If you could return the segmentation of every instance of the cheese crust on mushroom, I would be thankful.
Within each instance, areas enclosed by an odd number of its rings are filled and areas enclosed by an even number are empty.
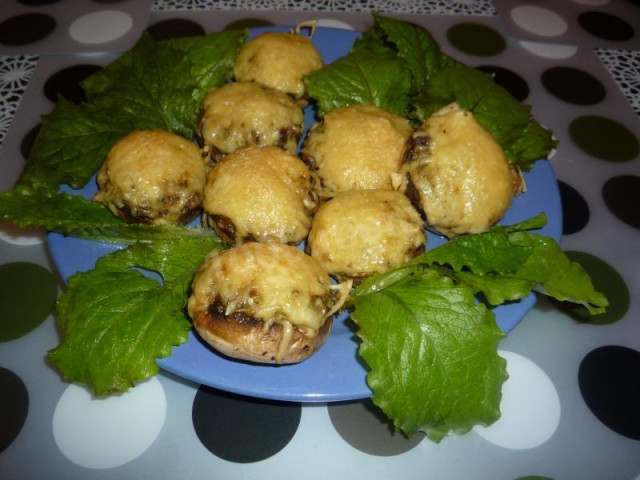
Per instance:
[[[413,131],[407,119],[371,105],[356,105],[332,110],[321,121],[312,127],[306,139],[300,156],[317,174],[320,180],[317,190],[322,197],[331,197],[340,192],[351,190],[380,189],[393,189],[393,175],[398,174],[404,160],[407,142]]]
[[[352,278],[357,280],[402,264],[422,252],[427,241],[421,217],[406,196],[399,192],[391,190],[344,191],[322,205],[314,217],[307,243],[308,252],[330,273],[340,278]]]
[[[93,200],[105,204],[112,213],[130,223],[165,224],[179,224],[186,223],[197,215],[200,210],[207,173],[207,166],[198,147],[192,142],[169,132],[161,130],[145,131],[132,132],[120,140],[111,148],[103,165],[96,176],[99,189]]]
[[[408,153],[409,160],[404,167],[409,174],[408,195],[415,196],[426,218],[427,227],[450,238],[461,234],[486,232],[500,219],[511,205],[514,196],[522,190],[522,181],[517,170],[509,164],[500,145],[475,119],[472,113],[454,103],[433,114],[412,136],[412,146]]]
[[[198,134],[204,147],[210,150],[213,157],[218,160],[224,155],[248,146],[264,146],[275,145],[295,154],[304,129],[304,117],[302,109],[295,101],[285,94],[253,82],[236,82],[212,89],[203,100],[203,108],[198,127]]]
[[[234,68],[235,80],[243,82],[254,81],[290,95],[297,100],[304,97],[306,91],[302,77],[323,67],[322,56],[312,43],[309,37],[295,33],[275,32],[268,32],[259,35],[245,44],[241,49],[236,60]]]
[[[331,327],[333,314],[343,306],[348,296],[349,284],[336,286],[318,262],[295,247],[281,244],[251,242],[211,254],[201,267],[194,279],[187,309],[196,330],[215,349],[231,357],[263,363],[294,363],[304,360],[324,344]]]
[[[309,169],[298,157],[276,147],[249,147],[233,153],[225,157],[211,169],[205,189],[203,206],[208,222],[224,239],[233,244],[250,240],[297,244],[306,237],[311,224],[311,217],[317,206],[316,197],[312,190]]]

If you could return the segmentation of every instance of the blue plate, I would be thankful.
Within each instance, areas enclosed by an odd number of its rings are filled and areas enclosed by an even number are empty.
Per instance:
[[[172,356],[158,360],[159,366],[169,372],[192,381],[230,392],[268,399],[304,402],[328,402],[359,399],[369,397],[371,392],[366,383],[366,366],[357,354],[357,341],[346,314],[334,318],[334,325],[326,344],[313,356],[300,364],[279,366],[251,364],[228,359],[212,350],[192,330],[187,343],[173,349]],[[539,160],[530,172],[524,174],[528,192],[517,197],[501,223],[510,224],[528,219],[542,212],[546,212],[548,223],[539,233],[560,240],[562,226],[561,207],[558,186],[549,162]],[[65,279],[76,272],[93,269],[97,258],[118,248],[112,244],[82,240],[51,233],[48,237],[49,248],[58,270]],[[327,64],[345,55],[360,33],[320,27],[314,33],[313,40]],[[494,309],[498,324],[503,331],[508,332],[525,316],[535,303],[534,294],[519,302],[500,306]],[[446,242],[445,238],[429,233],[428,249]],[[89,197],[96,191],[96,185],[92,182],[76,193]],[[309,108],[306,117],[308,127],[313,121],[313,112]],[[283,30],[271,28],[252,30],[252,36],[265,30]]]

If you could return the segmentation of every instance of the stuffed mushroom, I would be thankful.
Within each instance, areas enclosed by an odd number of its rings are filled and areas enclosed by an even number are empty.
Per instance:
[[[317,175],[319,180],[316,188],[320,196],[329,198],[340,192],[351,190],[382,189],[394,189],[394,175],[398,175],[404,160],[407,143],[413,131],[407,119],[371,105],[357,105],[331,110],[321,121],[312,127],[305,141],[301,154],[303,159]]]
[[[413,134],[406,164],[404,168],[408,174],[406,193],[413,199],[423,213],[428,228],[447,237],[454,237],[461,234],[486,232],[500,219],[511,205],[514,197],[522,191],[523,183],[518,170],[509,164],[501,147],[488,131],[477,122],[472,113],[454,103],[433,114]]]
[[[207,166],[202,157],[200,149],[192,142],[167,131],[160,130],[132,132],[116,143],[110,150],[104,163],[97,174],[98,191],[94,196],[95,201],[105,204],[113,214],[130,223],[161,224],[184,224],[191,220],[200,212],[207,172]]]
[[[227,154],[248,146],[267,146],[272,145],[285,149],[293,154],[297,153],[298,143],[304,130],[304,115],[301,107],[286,94],[252,82],[236,82],[212,89],[205,98],[197,130],[201,143],[207,152],[216,160]]]
[[[259,35],[245,44],[241,49],[236,60],[234,68],[235,80],[242,82],[256,82],[285,93],[304,104],[306,91],[303,81],[303,77],[323,67],[322,56],[313,44],[310,37],[301,34],[299,28],[291,32],[268,32]]]
[[[311,221],[311,217],[317,206],[317,198],[311,189],[310,170],[298,157],[276,147],[248,147],[226,156],[210,170],[204,193],[203,207],[206,221],[229,243],[236,244],[253,240],[258,241],[297,244],[307,236]]]
[[[332,324],[332,315],[343,306],[348,296],[350,284],[333,285],[329,276],[315,260],[293,246],[252,242],[211,254],[195,276],[187,310],[199,335],[216,350],[233,358],[262,363],[296,363],[306,359],[322,346],[329,334]]]
[[[307,243],[308,252],[314,258],[331,274],[341,279],[348,278],[358,280],[403,264],[424,250],[427,241],[421,216],[404,194],[391,190],[363,190],[343,192],[321,205],[314,217]]]

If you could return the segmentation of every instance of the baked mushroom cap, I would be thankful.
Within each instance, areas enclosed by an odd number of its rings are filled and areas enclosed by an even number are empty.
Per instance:
[[[422,252],[427,241],[421,217],[406,196],[399,192],[391,190],[365,190],[343,192],[321,205],[313,220],[307,243],[308,252],[331,274],[341,278],[350,278],[357,280],[402,264]]]
[[[207,221],[225,240],[232,244],[237,244],[250,240],[297,244],[307,236],[311,223],[311,217],[316,208],[317,202],[311,187],[310,172],[308,168],[298,157],[276,147],[249,147],[227,155],[211,169],[205,189],[203,206]]]
[[[303,98],[306,91],[302,78],[307,75],[323,67],[322,56],[312,43],[309,37],[297,33],[273,32],[268,32],[259,35],[245,44],[241,49],[236,60],[234,68],[235,80],[242,82],[253,81],[288,94],[297,99]]]
[[[407,143],[413,131],[407,119],[371,105],[356,105],[332,110],[321,121],[312,127],[305,141],[301,154],[303,159],[319,177],[318,193],[324,197],[330,197],[340,192],[351,190],[380,189],[393,189],[393,176],[398,174],[403,164]]]
[[[196,330],[203,339],[218,351],[231,357],[261,363],[295,363],[306,359],[323,345],[331,329],[332,315],[343,306],[348,296],[349,284],[333,285],[329,276],[318,262],[295,247],[281,244],[251,242],[226,250],[211,254],[201,267],[194,279],[187,309]]]
[[[207,166],[198,147],[192,142],[172,133],[161,130],[131,132],[115,144],[110,150],[105,161],[97,175],[98,191],[94,196],[94,200],[103,203],[117,216],[130,223],[165,224],[183,224],[194,218],[200,211],[207,172]]]
[[[451,237],[463,234],[485,232],[502,217],[511,204],[515,195],[521,192],[523,185],[518,171],[508,161],[501,147],[489,132],[476,121],[472,113],[453,103],[430,116],[413,135],[408,153],[408,161],[404,168],[409,174],[408,190],[414,194],[425,217],[428,228],[438,233]]]
[[[285,149],[294,154],[297,152],[298,144],[304,130],[304,116],[302,108],[290,97],[283,93],[253,82],[236,82],[212,89],[203,100],[203,107],[198,127],[198,135],[203,146],[211,151],[213,157],[218,160],[224,155],[248,146],[264,146],[273,145]]]

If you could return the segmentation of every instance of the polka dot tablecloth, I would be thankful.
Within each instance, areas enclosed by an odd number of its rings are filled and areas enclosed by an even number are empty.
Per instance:
[[[46,54],[60,54],[86,52],[90,53],[99,52],[122,51],[132,47],[146,27],[151,5],[150,0],[125,1],[111,0],[97,0],[93,2],[75,2],[56,0],[8,0],[3,2],[2,11],[0,15],[0,55],[17,53]]]
[[[468,0],[451,2],[406,0],[354,2],[343,0],[315,2],[161,0],[137,14],[128,1],[86,2],[92,9],[74,11],[76,1],[4,1],[0,19],[0,108],[0,190],[10,189],[19,175],[39,127],[40,115],[49,112],[60,94],[74,103],[84,100],[78,83],[130,47],[102,48],[124,34],[124,16],[113,13],[113,29],[101,29],[78,50],[69,47],[86,33],[76,22],[103,10],[127,14],[137,35],[146,28],[156,39],[219,30],[232,23],[289,25],[314,17],[323,25],[358,30],[369,28],[372,10],[390,12],[428,28],[449,55],[489,73],[519,100],[532,106],[534,115],[555,133],[561,143],[550,161],[557,177],[563,205],[563,250],[582,264],[612,303],[606,314],[596,317],[542,298],[500,345],[500,354],[507,360],[509,377],[504,386],[500,420],[490,427],[477,427],[465,436],[452,436],[435,445],[420,434],[408,438],[395,432],[369,400],[323,404],[288,403],[243,397],[202,386],[164,372],[124,394],[96,400],[82,386],[65,383],[44,358],[59,341],[52,310],[63,287],[47,253],[44,231],[18,230],[6,223],[0,226],[0,479],[174,479],[179,478],[310,479],[345,478],[467,479],[640,480],[640,117],[633,107],[633,87],[637,95],[639,70],[637,51],[611,51],[609,45],[542,43],[514,35],[489,2]],[[606,14],[609,1],[582,0],[574,2]],[[640,18],[639,2],[619,0],[635,19]],[[15,26],[16,17],[30,14],[30,32]],[[48,39],[59,44],[47,51],[38,47]],[[517,2],[539,8],[545,2]],[[548,22],[549,30],[560,29],[561,23]],[[631,42],[640,35],[634,23]],[[66,49],[63,55],[49,55],[56,49]],[[97,53],[82,56],[86,46]]]
[[[504,26],[510,35],[516,38],[559,44],[633,49],[640,49],[640,16],[637,12],[638,2],[631,0],[624,1],[604,0],[540,0],[533,2],[525,0],[495,0],[496,7],[504,22]]]

